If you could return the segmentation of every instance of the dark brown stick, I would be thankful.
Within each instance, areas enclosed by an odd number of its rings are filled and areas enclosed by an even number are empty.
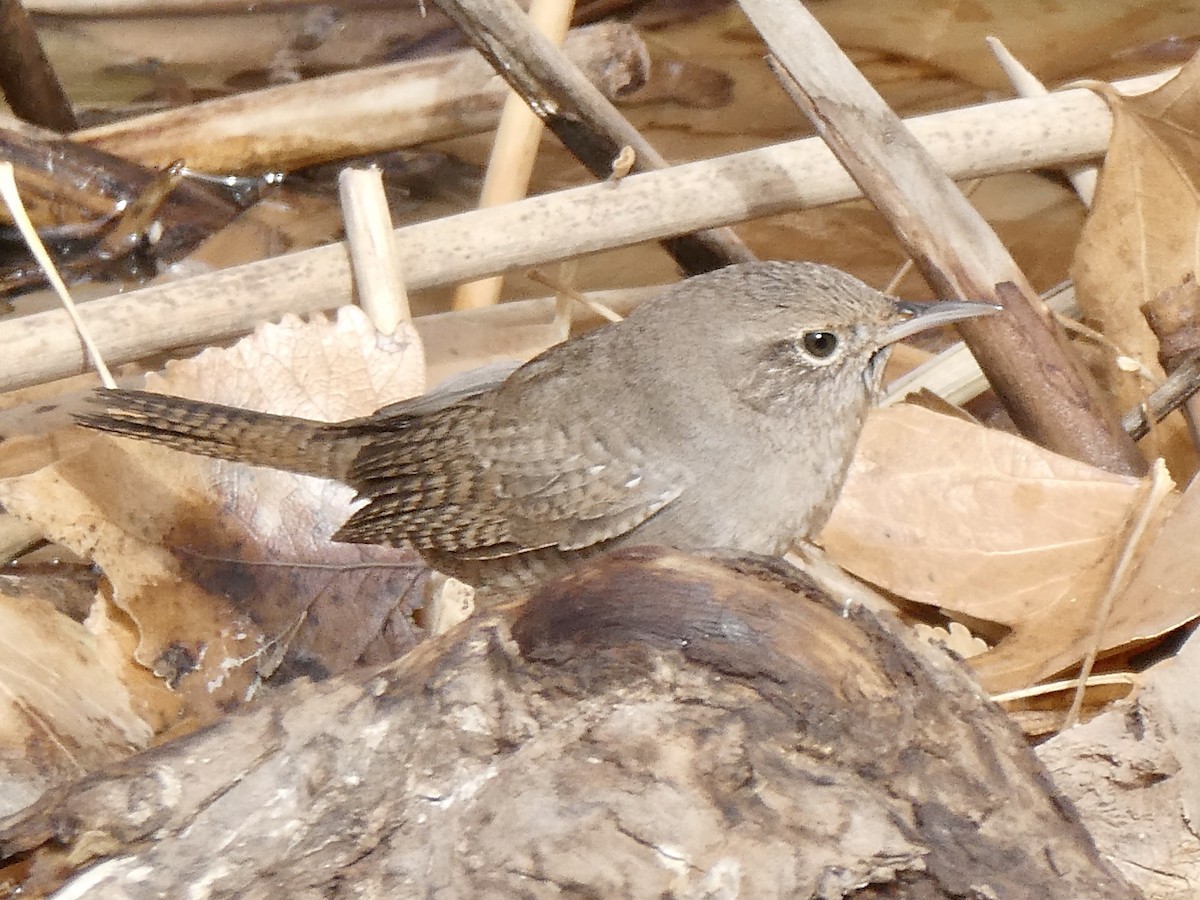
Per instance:
[[[803,5],[789,0],[742,0],[742,6],[799,87],[793,97],[865,194],[881,210],[929,283],[940,295],[1004,303],[1009,314],[959,326],[963,336],[1016,424],[1026,436],[1053,450],[1115,472],[1141,475],[1147,465],[1105,401],[1090,375],[1072,352],[1013,260],[989,226]]]
[[[0,0],[0,89],[15,114],[29,123],[61,131],[72,131],[78,126],[72,106],[44,52],[31,19],[20,0]]]
[[[1178,286],[1164,290],[1142,306],[1142,312],[1159,342],[1159,360],[1170,377],[1137,411],[1147,411],[1153,423],[1159,421],[1173,408],[1155,416],[1168,405],[1161,402],[1168,395],[1177,407],[1182,405],[1194,443],[1200,433],[1200,395],[1196,395],[1198,360],[1200,356],[1200,288],[1194,276],[1190,275]]]
[[[512,0],[434,0],[545,124],[596,178],[606,179],[612,174],[613,164],[623,147],[631,147],[634,153],[632,172],[643,172],[666,167],[667,162],[553,44],[529,25],[526,15]],[[663,245],[689,275],[755,258],[730,229],[721,228],[663,240]]]

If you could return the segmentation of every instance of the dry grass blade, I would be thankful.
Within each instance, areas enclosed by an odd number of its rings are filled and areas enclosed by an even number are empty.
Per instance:
[[[66,286],[59,275],[25,210],[17,187],[13,165],[7,161],[0,161],[0,194],[29,249],[42,268],[60,300],[74,327],[75,332],[86,349],[90,362],[99,374],[105,387],[115,387],[115,381],[91,335],[89,330],[84,324]]]
[[[1093,633],[1078,678],[1079,682],[1063,725],[1064,730],[1076,724],[1083,703],[1085,693],[1118,592],[1126,588],[1131,568],[1142,547],[1142,543],[1153,515],[1164,495],[1172,487],[1162,460],[1157,460],[1150,477],[1144,484],[1140,501],[1131,511],[1132,515],[1114,564],[1106,589],[1096,608]]]
[[[620,322],[624,317],[614,311],[609,307],[586,295],[562,280],[548,273],[536,269],[528,271],[527,276],[530,280],[547,286],[555,290],[557,295],[576,302],[608,322]]]

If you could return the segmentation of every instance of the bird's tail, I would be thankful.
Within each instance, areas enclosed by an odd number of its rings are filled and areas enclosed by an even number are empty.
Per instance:
[[[127,390],[101,390],[89,402],[90,409],[74,416],[79,425],[119,435],[145,440],[195,454],[344,481],[361,444],[354,427],[271,414],[147,392]]]

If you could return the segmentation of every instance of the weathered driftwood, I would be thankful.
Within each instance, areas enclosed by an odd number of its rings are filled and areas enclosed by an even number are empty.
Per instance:
[[[154,897],[201,889],[207,897],[779,897],[1136,897],[1102,859],[1017,732],[947,655],[920,644],[859,606],[841,607],[802,573],[776,561],[708,559],[654,548],[636,548],[598,560],[519,605],[481,615],[371,677],[294,685],[258,707],[57,790],[0,826],[0,851],[31,892],[65,885],[61,896]]]
[[[1090,721],[1055,736],[1036,750],[1064,794],[1075,804],[1100,850],[1148,897],[1157,900],[1193,900],[1200,877],[1200,835],[1195,826],[1195,812],[1200,804],[1200,700],[1195,687],[1200,676],[1200,637],[1193,633],[1179,651],[1140,676],[1138,691]]]

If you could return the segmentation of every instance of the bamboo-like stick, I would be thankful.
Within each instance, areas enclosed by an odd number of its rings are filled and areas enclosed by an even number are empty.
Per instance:
[[[480,208],[496,206],[523,198],[527,193],[544,127],[542,122],[517,93],[511,93],[506,100],[494,140],[480,199]],[[562,44],[570,24],[574,0],[532,0],[529,11],[530,24],[542,33],[557,47]],[[492,305],[499,301],[503,285],[502,275],[460,285],[454,297],[454,308],[475,308]]]
[[[345,225],[347,247],[351,257],[356,292],[360,305],[378,332],[391,336],[401,322],[412,318],[402,272],[396,258],[395,235],[380,171],[376,169],[358,169],[346,168],[339,175],[339,192]]]
[[[861,196],[858,188],[819,138],[809,138],[626,178],[619,185],[593,184],[397,229],[399,255],[410,291],[446,285],[693,230],[839,202]],[[351,301],[350,265],[343,245],[333,245],[286,255],[86,303],[80,310],[105,358],[113,365],[170,348],[213,341],[250,330],[256,323],[283,315],[333,308]],[[1088,90],[1073,90],[1037,98],[1010,100],[910,119],[906,124],[948,174],[959,179],[1079,162],[1103,155],[1111,128],[1111,115],[1104,101]],[[0,390],[34,384],[85,371],[85,359],[64,312],[52,311],[0,321]],[[1116,85],[1129,93],[1153,89],[1174,72]]]

